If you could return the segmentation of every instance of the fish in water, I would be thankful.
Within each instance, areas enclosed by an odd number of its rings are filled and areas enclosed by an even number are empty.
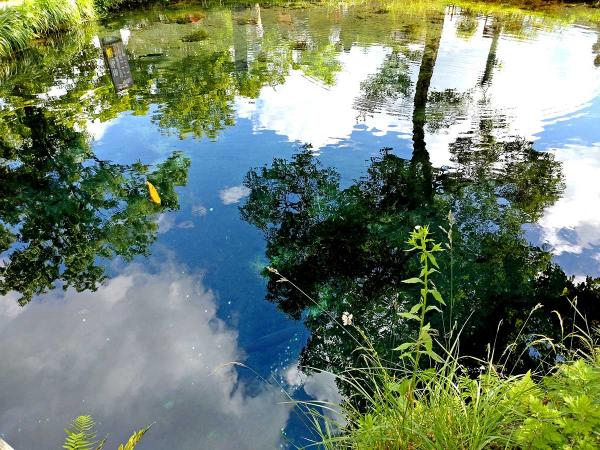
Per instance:
[[[154,203],[160,205],[161,203],[161,199],[155,187],[151,182],[147,181],[146,182],[150,196],[150,200]]]

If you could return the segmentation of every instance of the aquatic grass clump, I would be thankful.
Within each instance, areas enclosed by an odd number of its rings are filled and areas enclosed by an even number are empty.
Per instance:
[[[24,0],[21,5],[0,9],[0,57],[8,57],[29,47],[32,41],[43,37],[53,32],[70,30],[80,27],[82,23],[96,17],[95,9],[93,0]]]
[[[197,42],[205,40],[209,37],[209,32],[206,30],[202,28],[199,29],[194,31],[182,37],[181,40],[184,42]]]

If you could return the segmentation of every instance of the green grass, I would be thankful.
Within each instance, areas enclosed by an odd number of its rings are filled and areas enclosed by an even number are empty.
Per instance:
[[[357,395],[368,400],[359,408],[348,401],[341,407],[346,424],[333,423],[331,416],[312,410],[315,426],[322,437],[320,444],[327,449],[379,450],[404,449],[497,449],[504,448],[551,449],[555,448],[586,449],[600,448],[600,367],[600,349],[596,349],[595,356],[558,365],[552,374],[538,379],[530,374],[515,376],[502,376],[489,365],[476,377],[462,373],[460,364],[451,358],[434,370],[417,370],[415,390],[410,392],[411,375],[405,375],[378,364],[377,359],[372,359],[373,367],[356,370],[353,375],[343,375],[340,380],[353,386]],[[376,381],[376,390],[365,389],[365,380]]]
[[[54,32],[63,31],[80,27],[83,22],[95,18],[96,14],[93,0],[77,0],[73,2],[69,0],[25,0],[21,5],[0,9],[0,58],[8,57],[31,46],[33,41]]]

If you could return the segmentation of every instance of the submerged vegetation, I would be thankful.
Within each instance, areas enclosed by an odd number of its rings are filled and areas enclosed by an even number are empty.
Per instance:
[[[184,42],[195,42],[202,41],[208,38],[209,34],[207,30],[203,29],[200,29],[188,34],[180,39]]]

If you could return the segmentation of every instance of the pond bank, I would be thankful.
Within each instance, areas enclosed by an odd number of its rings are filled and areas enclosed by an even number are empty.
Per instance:
[[[12,0],[0,2],[0,58],[9,58],[32,45],[35,40],[56,32],[63,32],[76,29],[81,26],[82,22],[93,20],[98,16],[106,15],[124,9],[133,9],[159,2],[152,0],[43,0]],[[419,7],[441,6],[442,2],[446,6],[456,5],[484,14],[501,11],[506,12],[517,12],[521,11],[546,13],[551,15],[568,6],[572,11],[571,15],[573,19],[596,20],[600,14],[597,9],[587,6],[598,6],[598,2],[577,1],[571,2],[515,2],[501,3],[492,1],[486,2],[432,0]],[[405,2],[398,3],[393,1],[379,2],[381,12],[408,8]],[[269,1],[265,3],[295,8],[309,7],[313,3]],[[178,8],[177,2],[162,2]],[[252,2],[240,1],[226,3],[250,4]]]

